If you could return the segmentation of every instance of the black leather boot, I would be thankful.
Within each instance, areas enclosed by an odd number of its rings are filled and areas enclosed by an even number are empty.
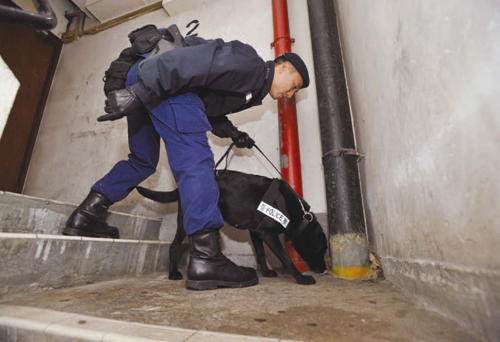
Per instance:
[[[63,235],[108,238],[119,239],[119,230],[115,227],[109,226],[105,221],[107,212],[109,207],[112,203],[106,196],[92,190],[85,199],[70,216],[62,233]]]
[[[189,236],[190,242],[190,257],[187,275],[186,288],[194,290],[210,290],[219,287],[230,287],[234,288],[251,286],[258,284],[258,277],[256,271],[252,268],[237,266],[222,254],[221,250],[219,229],[205,229]]]

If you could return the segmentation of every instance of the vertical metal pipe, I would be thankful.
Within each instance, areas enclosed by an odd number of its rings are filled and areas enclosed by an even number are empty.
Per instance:
[[[299,196],[303,196],[302,189],[300,156],[296,110],[295,95],[291,100],[278,100],[278,106],[280,126],[280,157],[282,174]],[[270,45],[275,47],[275,57],[291,51],[291,44],[293,40],[290,38],[288,17],[287,4],[287,0],[272,0],[273,12],[274,42]],[[302,260],[296,251],[292,247],[291,241],[286,241],[285,246],[288,253],[294,262],[295,265],[302,273],[308,270],[307,264]]]
[[[325,180],[327,199],[330,251],[334,275],[345,278],[358,278],[364,276],[369,266],[368,254],[369,250],[366,236],[358,168],[358,155],[355,149],[354,131],[352,123],[335,10],[333,0],[308,0],[308,9],[316,80]]]

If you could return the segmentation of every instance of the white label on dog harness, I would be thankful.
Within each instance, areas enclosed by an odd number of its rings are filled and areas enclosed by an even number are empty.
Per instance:
[[[267,216],[278,222],[285,228],[286,228],[289,222],[289,219],[282,213],[277,209],[273,207],[262,201],[259,205],[257,209],[257,210],[261,212]]]

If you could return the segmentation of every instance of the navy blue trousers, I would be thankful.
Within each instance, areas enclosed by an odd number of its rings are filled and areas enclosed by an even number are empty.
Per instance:
[[[111,171],[93,185],[92,189],[107,196],[113,203],[122,200],[138,185],[155,172],[159,159],[161,137],[165,143],[169,164],[178,188],[184,216],[184,226],[186,233],[190,235],[204,228],[218,228],[225,224],[218,208],[219,190],[214,174],[214,159],[206,133],[211,127],[205,114],[204,106],[200,98],[194,93],[187,93],[162,101],[156,108],[148,108],[149,114],[145,111],[127,116],[129,145],[130,153],[127,160],[120,161],[113,167]],[[137,69],[138,62],[132,68],[128,75],[127,86],[138,82]]]

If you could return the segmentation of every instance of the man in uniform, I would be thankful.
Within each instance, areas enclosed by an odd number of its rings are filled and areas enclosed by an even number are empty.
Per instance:
[[[260,104],[268,92],[273,99],[290,98],[300,89],[308,86],[309,78],[307,68],[301,58],[293,53],[286,53],[275,60],[265,62],[251,46],[237,41],[225,42],[221,39],[207,40],[197,37],[186,37],[182,47],[155,56],[149,59],[144,56],[129,70],[125,89],[108,93],[105,110],[107,114],[99,117],[99,121],[115,120],[127,116],[130,153],[127,160],[119,161],[108,174],[94,184],[88,196],[69,218],[63,234],[69,235],[119,238],[119,230],[106,224],[105,216],[110,205],[123,199],[139,184],[155,172],[159,157],[160,137],[164,140],[170,166],[178,187],[185,229],[190,241],[190,258],[186,284],[187,288],[201,290],[222,287],[242,287],[258,284],[258,278],[254,269],[235,265],[221,253],[219,230],[224,223],[218,207],[219,190],[214,177],[214,160],[206,134],[207,130],[222,138],[231,138],[238,148],[252,148],[255,142],[245,133],[236,129],[226,116]]]

